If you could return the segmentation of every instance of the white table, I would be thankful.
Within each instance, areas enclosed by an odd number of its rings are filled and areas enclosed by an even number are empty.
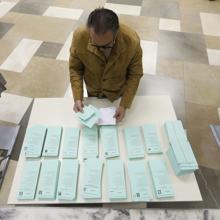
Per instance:
[[[139,126],[151,121],[157,125],[159,137],[162,144],[163,153],[162,155],[150,156],[146,154],[145,158],[146,162],[150,158],[154,158],[159,157],[163,158],[166,162],[168,170],[176,197],[168,199],[156,199],[155,196],[153,202],[166,201],[166,202],[181,201],[201,201],[202,199],[198,185],[194,174],[178,177],[175,174],[165,153],[168,146],[168,140],[164,130],[163,125],[166,120],[175,120],[176,116],[170,98],[167,96],[143,96],[141,97],[136,97],[134,101],[131,109],[127,111],[126,117],[122,124],[118,124],[120,152],[120,157],[126,164],[127,158],[127,153],[124,144],[123,131],[122,133],[123,128],[130,126]],[[41,98],[39,99],[35,99],[28,126],[29,127],[35,124],[53,125],[78,127],[82,126],[73,112],[73,100],[70,98]],[[78,184],[77,199],[74,201],[69,201],[65,202],[57,200],[40,200],[36,199],[32,201],[20,201],[16,199],[18,189],[21,175],[25,160],[23,149],[21,152],[9,197],[8,204],[44,204],[79,203],[113,203],[108,199],[107,190],[106,171],[104,165],[102,187],[102,199],[98,200],[85,200],[82,196],[83,173],[82,158],[82,146],[81,148],[82,139],[80,139],[79,148],[79,153],[78,158],[81,164],[80,168]],[[86,100],[86,104],[91,104],[97,107],[106,107],[114,105],[117,106],[118,102],[111,103],[105,99],[87,98]],[[125,165],[128,200],[125,200],[116,202],[128,203],[132,203],[130,192],[130,187],[128,179],[126,165]],[[100,158],[104,158],[101,143],[99,147],[100,151]],[[62,144],[61,146],[61,152],[62,150]]]

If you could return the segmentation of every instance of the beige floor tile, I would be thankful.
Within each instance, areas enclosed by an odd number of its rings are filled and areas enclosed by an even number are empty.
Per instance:
[[[67,7],[74,8],[87,9],[89,10],[94,9],[99,7],[103,7],[106,1],[104,0],[79,0],[81,1],[75,0],[71,0],[73,1],[67,0],[56,0],[53,4],[53,5],[61,7]]]
[[[198,12],[195,10],[187,8],[188,9],[182,8],[180,8],[181,31],[184,32],[193,33],[197,33],[202,34],[202,27],[199,12]]]
[[[18,32],[16,35],[12,29],[8,31],[0,41],[0,49],[1,47],[0,54],[0,65],[5,61],[10,54],[19,43],[22,39],[23,37]]]
[[[158,60],[157,65],[157,69],[156,71],[158,75],[160,75],[169,77],[177,79],[183,79],[183,62],[178,60],[172,60],[164,59],[162,60]]]
[[[9,72],[4,74],[8,81],[8,91],[15,94],[22,95],[20,94],[30,97],[63,97],[68,86],[69,80],[69,76],[68,63],[66,62],[59,61],[52,59],[40,57],[34,57],[21,75],[20,73],[18,77],[14,77],[15,74]]]
[[[220,122],[218,115],[218,113],[217,106],[213,106],[201,105],[193,103],[186,102],[186,129],[203,129],[208,128],[210,124],[219,124]]]
[[[17,161],[11,160],[10,160],[6,175],[4,179],[3,184],[0,191],[0,206],[7,205],[7,201],[10,191],[11,186],[16,169],[17,163]]]
[[[50,17],[41,16],[26,14],[18,15],[16,15],[20,13],[13,12],[8,13],[14,15],[9,15],[9,19],[8,19],[11,23],[15,23],[15,24],[11,29],[10,31],[12,35],[19,36],[17,35],[22,36],[26,38],[30,38],[31,39],[57,43],[64,43],[66,39],[76,23],[76,21],[65,19]],[[7,22],[7,19],[3,20]]]
[[[201,0],[179,0],[180,9],[181,8],[189,9],[189,10],[193,8],[195,10],[199,12],[201,11],[204,12],[219,13],[220,9],[220,5],[218,0],[217,1]]]
[[[120,22],[121,22],[128,25],[130,27],[137,31],[137,32],[142,40],[157,41],[158,39],[158,34],[159,32],[158,27],[159,23],[159,19],[154,17],[135,16],[127,15],[120,15],[119,18]]]
[[[205,39],[207,47],[208,48],[212,49],[216,49],[220,50],[220,37],[211,36],[207,36],[206,34]]]
[[[206,127],[207,128],[195,129],[188,129],[187,131],[188,137],[198,162],[200,166],[204,166],[210,168],[216,169],[220,170],[220,162],[219,164],[220,152],[219,148],[217,145],[213,135],[210,128]]]
[[[202,64],[184,63],[184,70],[185,92],[185,101],[204,105],[208,105],[219,106],[220,100],[220,67],[215,66],[211,66]]]

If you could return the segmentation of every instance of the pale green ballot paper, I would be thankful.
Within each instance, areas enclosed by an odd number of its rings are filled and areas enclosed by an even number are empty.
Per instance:
[[[148,161],[149,167],[153,182],[155,193],[157,198],[161,198],[172,197],[174,196],[174,193],[169,176],[166,166],[165,161],[164,161],[160,159],[153,159]]]
[[[78,160],[68,159],[63,159],[60,171],[58,187],[57,194],[57,198],[60,200],[75,200],[76,198],[77,184],[78,178],[79,164]]]
[[[120,160],[108,160],[106,161],[107,169],[107,173],[108,191],[108,195],[110,200],[123,200],[127,198],[126,190],[126,186],[124,170],[124,166],[122,161]]]
[[[159,138],[157,134],[156,124],[150,124],[150,123],[142,126],[144,137],[145,142],[146,146],[146,150],[148,154],[155,154],[162,153],[161,146],[160,141],[159,143]]]
[[[83,151],[83,157],[84,159],[91,158],[97,158],[99,154],[98,143],[98,130],[97,126],[93,126],[92,128],[84,127],[82,129],[82,133]]]
[[[105,157],[108,158],[115,157],[119,156],[119,149],[118,138],[118,134],[117,127],[114,125],[104,125],[106,126],[101,126],[100,131],[102,147],[104,148],[105,153]]]
[[[41,156],[44,143],[47,127],[39,125],[35,125],[27,129],[27,132],[25,138],[24,144],[24,148],[25,156],[29,158],[37,158]]]
[[[59,150],[61,139],[62,131],[62,127],[58,127],[54,126],[52,127],[48,127],[46,138],[43,150],[43,156],[58,156],[59,154]]]
[[[63,139],[62,154],[63,158],[77,158],[78,153],[79,137],[80,133],[80,129],[78,128],[65,128],[64,130]]]
[[[145,162],[145,161],[132,161],[128,162],[127,166],[129,178],[131,188],[132,198],[133,201],[149,201],[153,199],[150,189],[149,184]]]
[[[93,158],[91,158],[84,161],[84,176],[83,195],[84,199],[101,199],[102,195],[102,175],[103,163],[101,160]]]
[[[126,128],[124,129],[125,139],[125,143],[127,150],[129,159],[140,158],[144,158],[145,154],[144,148],[142,142],[141,136],[140,129],[139,127],[129,127],[131,128]]]
[[[41,165],[40,161],[35,161],[37,160],[32,161],[28,161],[30,160],[26,161],[22,172],[21,180],[17,196],[18,201],[19,200],[33,200],[35,197],[36,190],[38,179],[39,174],[40,170],[40,165]]]
[[[48,160],[43,160],[42,163],[39,180],[38,187],[37,195],[38,199],[54,199],[56,198],[57,182],[58,182],[59,168],[60,163],[59,160],[53,159],[46,159]]]

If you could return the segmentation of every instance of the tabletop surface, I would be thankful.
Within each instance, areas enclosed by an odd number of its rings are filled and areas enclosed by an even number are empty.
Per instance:
[[[169,175],[171,180],[175,195],[173,198],[165,199],[156,199],[155,196],[153,202],[159,202],[164,201],[168,202],[181,201],[201,201],[202,199],[198,185],[194,174],[178,177],[176,176],[166,155],[166,151],[168,147],[168,140],[163,127],[165,121],[170,120],[176,120],[176,115],[171,101],[168,96],[137,96],[134,101],[131,109],[127,110],[125,118],[122,123],[118,123],[118,129],[120,152],[120,159],[124,161],[125,167],[128,160],[127,153],[125,148],[123,132],[123,128],[131,126],[140,126],[149,123],[154,123],[156,124],[159,137],[162,147],[163,155],[158,155],[150,156],[146,154],[144,159],[147,160],[160,157],[166,161]],[[38,98],[40,99],[35,99],[28,125],[28,127],[37,124],[42,124],[48,126],[79,127],[80,129],[82,126],[73,111],[73,102],[72,98]],[[78,182],[77,199],[73,201],[45,200],[38,200],[38,199],[27,201],[20,201],[16,198],[21,175],[25,160],[24,153],[22,149],[19,159],[15,175],[8,200],[8,204],[48,204],[71,203],[113,203],[108,199],[107,190],[107,185],[105,167],[103,171],[102,188],[102,199],[96,200],[83,200],[81,187],[83,183],[83,166],[81,166],[83,162],[82,153],[82,141],[80,138],[78,158],[80,164],[80,169]],[[119,103],[118,101],[111,103],[105,99],[87,98],[85,104],[91,104],[98,108],[103,107],[117,106]],[[132,203],[129,183],[126,169],[125,168],[126,183],[128,198],[117,202]],[[104,159],[102,147],[100,142],[99,146],[100,154],[100,159]],[[151,187],[152,192],[154,196],[153,187]]]

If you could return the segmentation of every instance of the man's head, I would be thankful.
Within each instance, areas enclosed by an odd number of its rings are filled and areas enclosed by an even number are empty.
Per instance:
[[[87,23],[87,27],[89,28],[90,34],[92,40],[92,44],[97,46],[100,47],[112,47],[114,42],[115,37],[117,33],[119,27],[119,23],[118,16],[112,11],[107,9],[101,8],[97,9],[96,9],[89,15]]]

